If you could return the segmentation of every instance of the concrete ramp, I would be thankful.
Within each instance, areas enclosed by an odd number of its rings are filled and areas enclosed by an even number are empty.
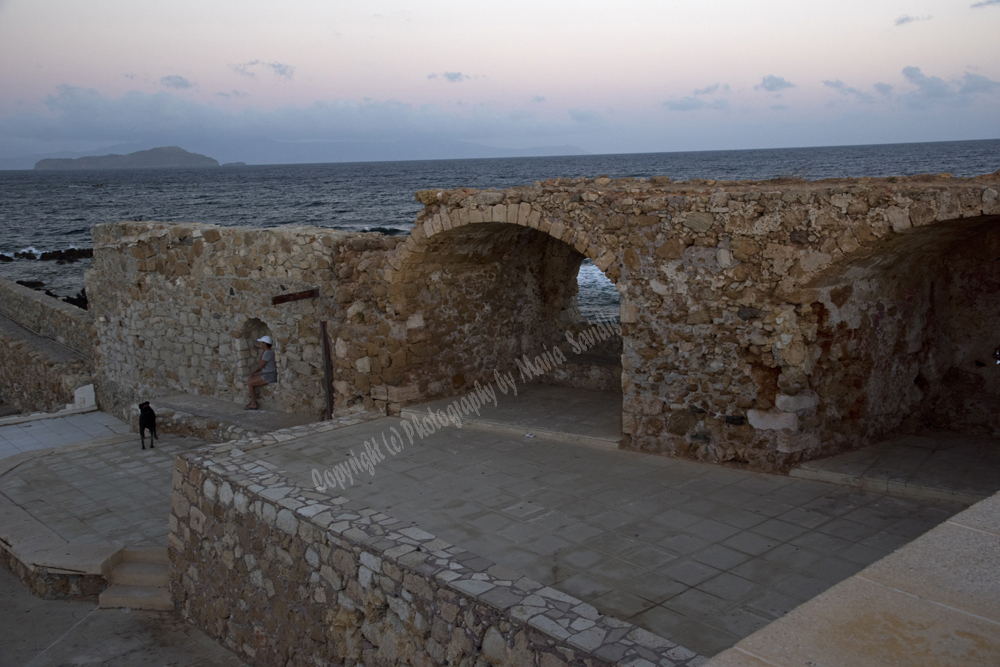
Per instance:
[[[517,386],[517,396],[509,388],[507,395],[496,391],[496,402],[481,407],[479,415],[462,416],[462,426],[510,435],[536,438],[603,448],[617,449],[621,438],[621,395],[580,389],[528,384]],[[400,414],[404,419],[428,417],[428,409],[435,411],[445,410],[461,396],[403,408]]]

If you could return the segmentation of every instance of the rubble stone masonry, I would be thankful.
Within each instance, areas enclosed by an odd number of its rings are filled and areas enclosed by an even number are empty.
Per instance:
[[[94,332],[92,327],[93,317],[89,311],[10,281],[0,279],[0,313],[10,318],[39,335],[57,342],[86,357],[92,357],[95,341]]]
[[[325,400],[319,322],[328,321],[337,411],[398,411],[403,405],[458,394],[500,372],[516,371],[515,360],[540,356],[557,345],[572,363],[542,380],[621,392],[624,448],[713,461],[737,461],[764,469],[782,469],[800,460],[867,444],[924,422],[973,433],[998,430],[1000,379],[993,352],[1000,346],[1000,199],[1000,173],[965,180],[945,174],[883,179],[741,182],[610,179],[557,179],[501,191],[459,189],[416,193],[425,207],[405,238],[298,227],[264,230],[138,222],[98,225],[94,230],[95,258],[87,283],[98,337],[99,401],[120,407],[157,392],[190,392],[242,400],[253,335],[266,330],[276,339],[280,381],[263,400],[282,409],[319,415]],[[565,335],[585,327],[576,308],[576,272],[588,257],[614,282],[621,296],[621,346],[595,361],[573,353]],[[316,288],[319,298],[272,305],[272,296]]]
[[[89,312],[13,282],[0,279],[0,397],[5,403],[23,412],[54,411],[74,402],[74,389],[92,383],[94,344],[92,317]]]

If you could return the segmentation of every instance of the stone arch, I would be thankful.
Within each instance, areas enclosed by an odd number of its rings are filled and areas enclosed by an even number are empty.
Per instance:
[[[817,427],[828,426],[831,437],[873,442],[923,426],[974,434],[1000,435],[1000,369],[994,356],[1000,345],[1000,216],[979,216],[908,229],[850,253],[812,279],[805,289],[817,330],[808,363],[810,391],[818,395]]]
[[[559,221],[536,218],[521,208],[528,205],[523,204],[519,206],[509,205],[506,213],[494,214],[491,221],[471,222],[467,218],[440,212],[429,217],[414,226],[409,237],[390,254],[386,276],[389,284],[400,282],[399,272],[401,266],[412,262],[414,254],[424,254],[429,241],[438,235],[468,226],[497,225],[501,228],[505,227],[531,229],[547,235],[572,247],[580,254],[592,260],[613,283],[618,284],[622,272],[614,264],[618,259],[614,251],[604,247],[583,230],[578,230]],[[518,211],[511,216],[510,209]]]
[[[395,353],[390,367],[407,366],[400,375],[382,373],[388,382],[404,385],[419,384],[421,399],[455,394],[477,381],[493,380],[493,370],[518,373],[515,361],[526,355],[532,359],[557,345],[569,361],[536,380],[545,383],[621,393],[621,356],[610,367],[574,355],[565,337],[567,329],[584,328],[576,307],[577,274],[584,259],[590,257],[614,283],[620,280],[613,253],[604,252],[583,233],[553,221],[543,226],[503,221],[453,225],[448,215],[435,215],[415,227],[410,237],[395,250],[388,263],[388,314]]]
[[[235,382],[241,385],[252,371],[257,359],[257,339],[265,335],[273,335],[268,325],[263,321],[257,318],[248,318],[241,328],[239,337],[235,337],[234,344],[236,375]]]

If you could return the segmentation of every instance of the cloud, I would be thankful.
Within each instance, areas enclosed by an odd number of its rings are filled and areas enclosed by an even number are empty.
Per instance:
[[[451,83],[458,83],[472,78],[471,76],[463,74],[462,72],[444,72],[439,75],[438,73],[432,73],[427,76],[428,79],[436,79],[440,77]]]
[[[1000,82],[994,81],[984,76],[979,75],[966,72],[964,75],[962,84],[958,91],[960,94],[965,95],[977,93],[983,93],[992,94],[1000,91]]]
[[[133,73],[126,73],[122,75],[124,76],[124,77],[130,80],[134,80],[137,76]]]
[[[662,104],[672,111],[690,111],[706,109],[711,110],[728,111],[730,107],[729,102],[724,99],[706,100],[696,97],[689,96],[674,100],[668,100]]]
[[[788,110],[790,108],[786,105],[782,104],[776,104],[769,107],[773,110],[780,111],[784,110]]]
[[[929,15],[925,16],[916,17],[907,15],[902,15],[896,19],[894,23],[895,26],[900,27],[911,23],[930,20],[934,17]]]
[[[990,95],[1000,92],[1000,83],[981,75],[965,72],[961,79],[949,82],[939,77],[925,75],[919,67],[910,66],[903,69],[902,74],[917,89],[902,96],[907,106],[916,109],[923,109],[935,104],[945,104],[960,105],[969,104],[974,96],[982,94]]]
[[[595,111],[584,109],[569,109],[568,112],[569,116],[575,121],[579,123],[592,124],[598,123],[601,121],[601,117]]]
[[[273,62],[271,63],[263,63],[268,67],[278,76],[290,80],[294,74],[294,66],[289,65],[277,62]]]
[[[252,71],[252,68],[260,64],[260,60],[255,60],[247,63],[239,64],[231,66],[237,74],[250,78],[256,78],[256,73]]]
[[[919,67],[909,66],[902,70],[903,75],[913,85],[917,86],[920,96],[928,99],[945,98],[952,96],[954,92],[948,84],[941,78],[934,76],[928,76],[923,73]]]
[[[716,83],[692,91],[694,96],[686,96],[679,99],[673,99],[663,102],[663,106],[672,111],[690,111],[707,109],[708,110],[727,111],[731,108],[729,101],[725,99],[705,99],[701,96],[711,95],[719,91],[728,92],[731,87],[727,84]]]
[[[973,8],[978,8],[995,5],[1000,5],[1000,0],[983,0],[980,2],[975,3],[969,6]]]
[[[449,112],[435,105],[413,105],[391,100],[361,102],[340,100],[267,110],[251,107],[238,111],[193,100],[173,92],[146,93],[133,90],[119,97],[108,97],[94,90],[63,85],[44,99],[44,112],[29,111],[0,117],[0,154],[31,141],[46,148],[76,141],[103,144],[138,142],[151,146],[179,145],[199,153],[197,146],[226,147],[223,152],[245,154],[260,144],[288,146],[313,142],[401,142],[437,138],[490,144],[540,142],[571,143],[585,127],[589,131],[602,124],[599,114],[582,110],[571,111],[570,118],[545,119],[527,112],[516,114],[481,105],[462,113]]]
[[[536,103],[542,103],[546,101],[546,97],[539,95],[533,95],[530,99],[531,102]]]
[[[878,82],[873,84],[873,88],[879,93],[884,96],[889,96],[893,90],[893,86],[886,83]]]
[[[182,76],[176,75],[169,75],[161,78],[160,83],[164,86],[180,90],[194,88],[194,84]]]
[[[294,66],[289,65],[277,62],[263,62],[259,60],[255,60],[245,63],[237,64],[231,66],[236,73],[247,78],[258,78],[254,68],[261,67],[269,68],[277,76],[288,80],[292,79],[294,72]]]
[[[705,95],[712,94],[720,90],[723,92],[729,92],[731,87],[727,84],[722,84],[716,83],[703,88],[694,90],[693,94],[697,96],[700,95]]]
[[[872,103],[876,100],[871,94],[863,92],[856,88],[848,86],[839,79],[837,80],[824,80],[823,84],[828,87],[834,89],[842,95],[848,96],[853,96],[860,101],[866,103]]]
[[[761,84],[754,86],[754,90],[758,90],[762,89],[769,92],[776,92],[785,89],[794,87],[795,85],[782,77],[771,75],[767,75],[762,78]]]
[[[217,92],[216,95],[229,99],[230,98],[236,98],[238,99],[248,97],[247,93],[235,89],[228,92]]]

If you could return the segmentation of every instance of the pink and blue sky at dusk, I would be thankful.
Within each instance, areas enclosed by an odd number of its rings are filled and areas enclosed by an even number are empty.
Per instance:
[[[625,0],[618,2],[522,0],[463,2],[451,0],[347,2],[293,1],[0,0],[0,157],[176,145],[226,161],[297,161],[294,155],[347,159],[466,157],[488,149],[577,148],[590,153],[646,152],[998,138],[1000,134],[1000,0],[835,0],[750,2],[731,0]]]

